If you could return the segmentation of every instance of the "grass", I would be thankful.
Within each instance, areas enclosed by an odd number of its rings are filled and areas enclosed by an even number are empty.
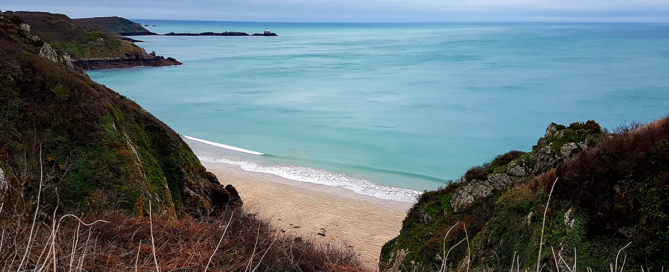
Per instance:
[[[106,212],[100,215],[81,218],[71,214],[58,215],[58,209],[41,208],[37,212],[14,214],[3,213],[0,227],[3,241],[0,245],[0,271],[217,271],[371,271],[363,266],[356,252],[344,243],[321,243],[308,238],[280,233],[266,220],[258,219],[254,214],[243,209],[229,210],[217,217],[201,221],[189,218],[175,220],[165,215],[148,216],[144,219],[124,215],[117,212]]]

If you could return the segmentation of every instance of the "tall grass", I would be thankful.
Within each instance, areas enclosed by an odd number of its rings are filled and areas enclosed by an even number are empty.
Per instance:
[[[170,219],[165,215],[155,215],[145,219],[127,216],[116,212],[107,212],[100,215],[81,218],[71,214],[57,215],[58,211],[42,209],[33,214],[24,212],[17,216],[4,213],[0,225],[0,271],[206,271],[367,271],[355,251],[343,243],[321,243],[308,238],[278,233],[267,220],[258,219],[255,215],[242,209],[224,211],[219,218],[211,218],[206,222],[188,218],[176,220]],[[32,218],[37,218],[33,225]]]

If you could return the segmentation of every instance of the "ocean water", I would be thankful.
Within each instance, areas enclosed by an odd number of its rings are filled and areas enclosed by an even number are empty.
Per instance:
[[[382,198],[411,202],[423,190],[435,189],[463,175],[468,168],[490,161],[497,155],[512,150],[529,151],[551,122],[566,124],[577,121],[595,120],[608,129],[633,122],[646,123],[669,114],[669,24],[483,23],[343,24],[219,22],[134,20],[140,23],[157,26],[146,28],[157,33],[179,32],[230,31],[261,32],[268,28],[279,37],[171,37],[149,36],[135,37],[147,51],[176,58],[185,64],[171,67],[116,69],[87,72],[92,79],[111,88],[133,100],[181,134],[262,154],[252,154],[186,139],[202,160],[239,165],[243,170],[275,174],[291,179],[347,188],[357,192]]]

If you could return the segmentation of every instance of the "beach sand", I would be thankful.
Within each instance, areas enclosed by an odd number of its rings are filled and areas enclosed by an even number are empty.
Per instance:
[[[274,226],[289,233],[302,235],[306,237],[313,237],[318,241],[346,242],[354,248],[362,258],[363,262],[370,267],[376,267],[383,244],[397,236],[401,227],[401,223],[412,204],[408,203],[377,199],[373,197],[354,193],[350,190],[289,180],[274,175],[243,171],[237,166],[218,163],[202,163],[206,168],[215,174],[223,185],[232,184],[238,191],[246,207],[258,212],[261,217],[268,218],[273,217],[272,222]],[[316,233],[322,233],[324,228],[326,236],[321,236]]]

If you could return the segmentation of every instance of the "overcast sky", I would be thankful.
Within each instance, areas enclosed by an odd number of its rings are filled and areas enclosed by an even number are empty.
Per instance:
[[[233,21],[288,22],[442,22],[465,21],[555,21],[614,22],[669,22],[669,0],[191,0],[185,1],[133,0],[3,0],[0,4],[0,10],[24,10],[63,13],[75,18],[101,16],[119,16],[132,19],[174,19],[197,20]]]

